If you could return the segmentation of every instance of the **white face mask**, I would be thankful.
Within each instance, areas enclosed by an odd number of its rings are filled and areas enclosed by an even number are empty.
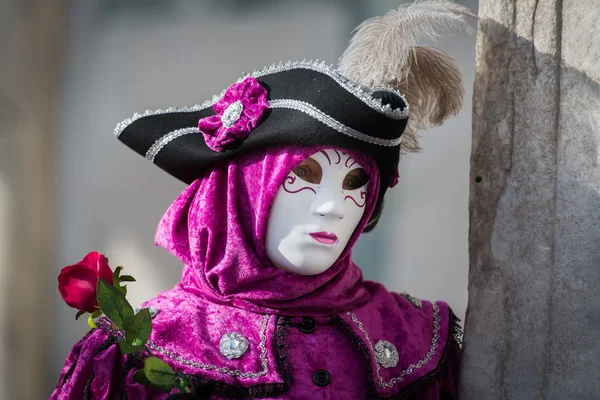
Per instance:
[[[365,212],[366,207],[368,177],[363,167],[352,157],[338,150],[328,149],[317,152],[297,166],[287,177],[276,195],[267,226],[266,247],[267,255],[275,265],[284,270],[304,275],[314,275],[324,272],[334,264],[344,249]]]

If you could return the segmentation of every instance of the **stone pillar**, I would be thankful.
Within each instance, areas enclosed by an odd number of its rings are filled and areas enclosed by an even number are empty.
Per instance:
[[[54,182],[55,143],[60,101],[59,91],[62,65],[62,51],[64,39],[65,9],[63,0],[40,1],[0,0],[0,399],[42,399],[49,391],[45,374],[48,348],[53,344],[47,341],[50,321],[47,317],[50,312],[48,300],[56,290],[56,277],[53,273],[54,249],[53,243],[55,204]]]
[[[600,395],[600,26],[600,3],[596,0],[480,0],[476,74],[473,102],[473,136],[471,170],[469,251],[470,255],[469,298],[466,320],[460,398],[469,400],[520,399],[598,399]]]

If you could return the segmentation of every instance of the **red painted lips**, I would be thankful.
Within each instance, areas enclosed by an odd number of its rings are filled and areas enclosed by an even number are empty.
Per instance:
[[[324,232],[318,232],[310,233],[309,235],[314,238],[314,239],[320,243],[326,244],[330,245],[336,243],[338,239],[336,235],[332,233],[328,233],[323,231]]]

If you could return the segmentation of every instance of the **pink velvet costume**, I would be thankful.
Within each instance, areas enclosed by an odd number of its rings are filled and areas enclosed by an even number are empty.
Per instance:
[[[371,216],[380,183],[375,162],[362,158],[370,179],[366,211],[344,252],[330,269],[316,276],[301,276],[275,268],[266,256],[265,241],[269,213],[278,189],[293,168],[320,147],[272,147],[262,152],[249,153],[217,165],[191,184],[174,202],[161,220],[157,232],[156,241],[184,263],[181,283],[143,304],[157,309],[149,345],[154,355],[166,361],[177,371],[193,375],[196,386],[209,385],[212,391],[211,399],[244,398],[295,399],[455,399],[460,353],[457,321],[446,303],[419,300],[387,291],[381,284],[363,280],[361,269],[351,261],[351,249]],[[169,396],[132,381],[132,375],[144,365],[142,357],[121,355],[117,344],[118,334],[100,320],[98,329],[93,330],[74,346],[67,359],[51,399],[165,399]],[[222,335],[235,331],[248,339],[248,349],[241,357],[230,360],[221,354],[219,345]],[[398,351],[398,364],[386,367],[377,362],[375,346],[381,340],[394,344]]]

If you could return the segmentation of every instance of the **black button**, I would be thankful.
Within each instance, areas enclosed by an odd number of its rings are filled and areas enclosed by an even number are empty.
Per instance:
[[[313,374],[312,379],[314,384],[322,387],[326,386],[330,383],[331,379],[331,377],[330,373],[326,370],[318,370]]]
[[[304,317],[302,322],[299,325],[299,329],[304,333],[312,333],[316,328],[316,323],[312,318]]]

